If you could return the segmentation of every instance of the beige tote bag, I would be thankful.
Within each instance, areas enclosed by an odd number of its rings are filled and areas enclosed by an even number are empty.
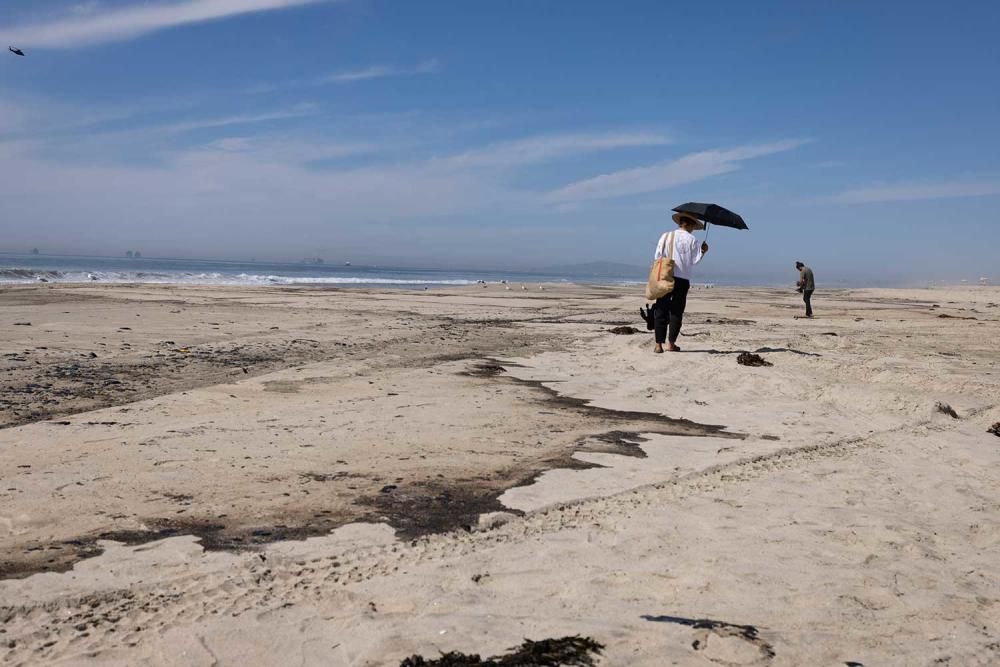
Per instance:
[[[674,237],[674,233],[670,232],[661,240],[660,252],[661,258],[654,261],[650,272],[645,292],[646,300],[656,300],[672,292],[674,285],[674,263],[672,259],[672,253]],[[669,236],[669,247],[664,253],[664,246],[667,242]]]

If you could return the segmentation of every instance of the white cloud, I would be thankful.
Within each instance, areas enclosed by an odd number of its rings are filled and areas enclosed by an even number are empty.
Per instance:
[[[395,74],[396,70],[387,66],[379,65],[374,65],[362,69],[343,71],[319,78],[316,82],[317,84],[332,83],[345,83],[386,77]]]
[[[527,136],[502,142],[474,144],[462,151],[433,155],[439,125],[404,123],[403,130],[382,118],[361,125],[333,123],[307,130],[282,127],[280,133],[259,133],[256,124],[306,113],[310,110],[291,107],[196,119],[165,126],[127,129],[117,133],[41,136],[28,142],[0,142],[0,196],[7,220],[33,220],[32,227],[16,227],[4,242],[38,244],[37,236],[53,239],[66,248],[101,250],[102,244],[127,244],[229,255],[242,247],[255,254],[262,248],[290,248],[298,244],[356,242],[383,233],[406,240],[430,221],[459,225],[469,220],[497,217],[514,220],[553,213],[544,193],[515,185],[524,166],[610,150],[633,150],[669,144],[667,135],[643,128]],[[764,150],[755,146],[726,152],[730,159],[745,159]],[[195,149],[184,132],[205,128],[208,137]]]
[[[146,128],[145,132],[149,130],[178,133],[210,128],[218,128],[236,125],[242,125],[273,121],[299,118],[315,114],[313,107],[306,105],[287,110],[257,114],[244,114],[222,117],[204,119],[167,125],[154,128]]]
[[[15,104],[6,100],[0,99],[0,140],[6,135],[17,134],[23,132],[24,128],[28,126],[32,119],[32,115],[28,111],[23,105]]]
[[[375,65],[355,70],[346,70],[320,77],[312,81],[313,85],[320,85],[353,82],[381,78],[436,73],[440,68],[439,61],[432,59],[420,63],[413,67],[402,68],[386,65]]]
[[[991,181],[956,181],[932,183],[903,183],[879,185],[849,190],[834,196],[832,201],[849,204],[940,199],[950,198],[988,196],[1000,194],[1000,179]]]
[[[66,245],[92,243],[97,239],[141,239],[160,234],[165,242],[196,244],[220,253],[228,244],[290,242],[272,225],[279,220],[302,232],[301,238],[336,238],[339,228],[354,236],[357,224],[401,224],[456,215],[536,212],[545,208],[540,193],[510,188],[507,176],[520,165],[582,152],[664,143],[665,137],[652,133],[620,131],[603,134],[575,134],[529,137],[451,156],[419,159],[405,157],[398,140],[376,134],[364,141],[353,137],[342,143],[304,135],[276,136],[221,135],[199,148],[169,149],[168,133],[160,132],[146,137],[155,140],[143,154],[148,160],[118,164],[53,156],[46,142],[15,146],[0,144],[0,197],[10,218],[40,220],[38,230],[24,230],[25,239],[40,229]],[[206,127],[222,128],[287,114],[275,113],[194,121],[165,128],[176,131]],[[310,166],[314,160],[334,160],[323,168]],[[365,155],[365,163],[335,161]],[[230,235],[234,228],[241,230],[238,239]]]
[[[75,15],[80,16],[86,16],[95,14],[100,7],[101,3],[96,0],[88,0],[85,2],[78,3],[70,7],[70,11]]]
[[[244,14],[283,9],[338,0],[185,0],[181,2],[168,2],[144,3],[101,11],[99,5],[85,4],[72,9],[69,15],[53,21],[9,27],[0,31],[0,42],[19,45],[27,49],[40,48],[69,48],[132,39],[142,35],[173,27],[223,19]]]
[[[549,202],[559,205],[582,201],[625,196],[658,191],[733,171],[739,168],[739,162],[794,149],[807,142],[803,140],[787,140],[773,143],[743,146],[728,150],[712,150],[689,154],[677,159],[647,166],[618,171],[575,182],[551,192],[546,196]]]
[[[507,142],[502,142],[440,159],[453,167],[501,167],[542,162],[583,153],[634,147],[661,146],[670,143],[670,139],[665,135],[653,132],[617,133],[584,133],[538,136]]]
[[[127,119],[141,112],[141,106],[91,107],[68,104],[58,99],[28,95],[7,91],[0,91],[0,140],[66,132]],[[162,111],[167,105],[160,104],[156,108]]]
[[[344,70],[308,79],[288,79],[278,82],[259,83],[244,90],[247,94],[263,94],[283,90],[353,83],[362,81],[385,78],[431,74],[440,71],[440,62],[435,59],[429,59],[421,62],[411,67],[401,67],[379,64],[351,70]]]
[[[367,155],[382,154],[394,147],[376,142],[354,141],[339,142],[314,139],[310,141],[300,138],[290,138],[285,136],[263,137],[228,137],[209,142],[203,150],[253,154],[257,160],[261,161],[293,165],[337,160]]]

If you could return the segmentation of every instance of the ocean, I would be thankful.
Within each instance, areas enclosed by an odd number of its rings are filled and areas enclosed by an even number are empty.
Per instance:
[[[644,276],[544,273],[530,273],[513,271],[412,269],[383,267],[301,263],[249,262],[154,258],[94,257],[15,254],[0,254],[0,284],[61,283],[125,283],[223,285],[297,285],[413,288],[417,289],[475,284],[479,282],[498,283],[505,281],[511,284],[565,282],[616,284],[643,282]]]

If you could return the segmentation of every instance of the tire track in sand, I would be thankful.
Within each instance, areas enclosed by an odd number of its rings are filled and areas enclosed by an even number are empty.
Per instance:
[[[747,483],[776,472],[803,467],[818,459],[844,458],[861,451],[881,446],[880,437],[909,430],[919,433],[932,423],[928,419],[861,437],[786,448],[725,463],[610,496],[564,503],[537,510],[498,526],[471,532],[460,531],[422,537],[403,543],[359,549],[347,549],[312,559],[274,556],[264,561],[259,554],[248,555],[238,565],[146,585],[107,591],[32,605],[0,607],[0,622],[6,631],[0,638],[4,663],[23,665],[73,656],[90,657],[105,649],[136,645],[144,634],[218,615],[239,615],[251,610],[264,611],[326,597],[351,584],[398,572],[402,567],[466,555],[509,543],[622,517],[639,508],[658,506],[694,495],[712,492],[726,485]]]

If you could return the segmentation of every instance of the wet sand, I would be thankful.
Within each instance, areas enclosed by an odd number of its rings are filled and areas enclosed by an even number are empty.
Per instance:
[[[986,431],[1000,416],[1000,289],[822,291],[815,296],[816,320],[794,320],[802,306],[794,292],[762,289],[694,289],[679,354],[653,355],[632,288],[565,286],[524,291],[493,286],[422,292],[85,285],[0,289],[3,385],[0,413],[0,650],[11,663],[186,664],[397,664],[410,654],[454,650],[495,656],[529,639],[583,634],[607,646],[601,664],[943,664],[990,664],[1000,657],[1000,467],[1000,439]],[[739,352],[757,353],[774,366],[753,368],[736,364]],[[609,332],[623,324],[641,328],[634,336]]]

